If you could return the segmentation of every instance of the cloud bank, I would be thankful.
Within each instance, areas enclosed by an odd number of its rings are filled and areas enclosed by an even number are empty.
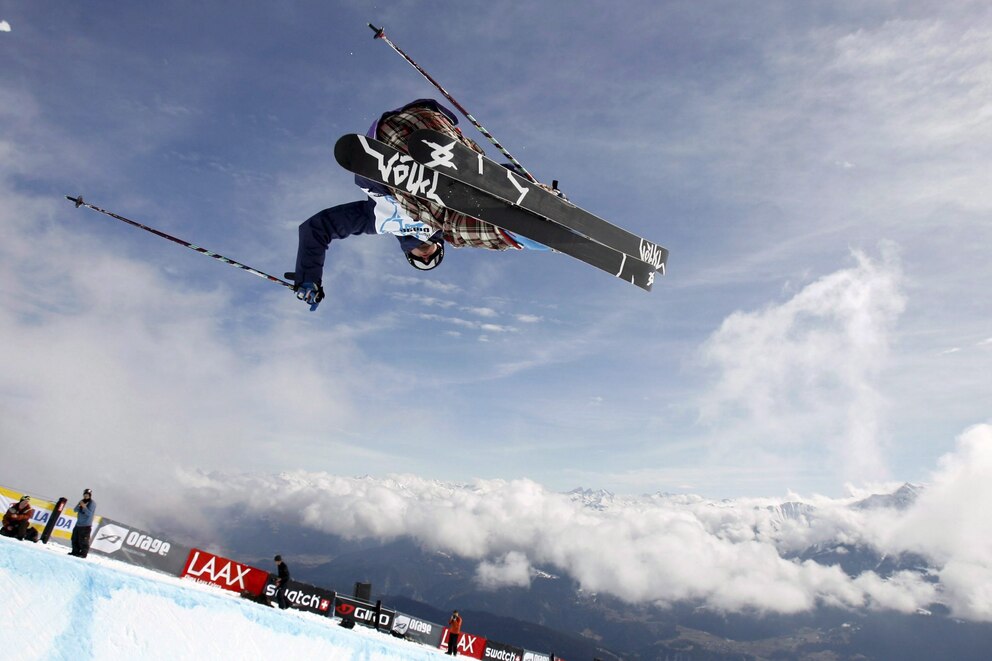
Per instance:
[[[702,421],[731,431],[723,436],[731,444],[779,449],[804,443],[831,446],[847,480],[878,479],[885,471],[880,444],[885,403],[876,383],[887,360],[890,334],[906,303],[901,288],[902,270],[893,245],[884,245],[880,259],[872,259],[860,250],[853,253],[856,264],[816,280],[785,302],[753,312],[736,312],[727,317],[701,348],[702,363],[718,372],[716,382],[701,403]]]
[[[478,561],[476,580],[490,588],[526,585],[536,567],[574,577],[585,590],[611,594],[626,600],[664,605],[687,600],[721,610],[796,613],[823,606],[911,611],[942,601],[959,617],[992,622],[988,586],[992,584],[992,525],[981,509],[992,497],[992,424],[969,428],[958,440],[957,449],[942,459],[929,486],[909,507],[894,507],[885,497],[862,501],[863,493],[839,499],[825,497],[715,501],[696,496],[658,495],[630,497],[585,492],[555,493],[530,480],[487,480],[459,486],[402,474],[385,479],[355,478],[298,471],[278,475],[189,473],[185,477],[186,492],[224,507],[237,506],[251,515],[271,514],[307,527],[348,538],[393,539],[410,536],[423,547]],[[796,558],[798,551],[810,548],[829,549],[866,548],[887,556],[911,553],[924,557],[935,575],[905,569],[884,574],[866,570],[852,577],[839,568]]]

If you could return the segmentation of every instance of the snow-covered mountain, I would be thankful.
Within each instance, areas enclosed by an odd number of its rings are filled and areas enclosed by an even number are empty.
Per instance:
[[[572,490],[567,493],[568,497],[574,502],[578,503],[587,508],[601,511],[609,508],[615,504],[616,496],[612,492],[602,489],[596,490],[579,487]]]
[[[862,510],[889,508],[902,511],[907,509],[913,505],[925,488],[923,486],[906,483],[894,492],[886,494],[873,494],[864,499],[852,504],[851,508]]]

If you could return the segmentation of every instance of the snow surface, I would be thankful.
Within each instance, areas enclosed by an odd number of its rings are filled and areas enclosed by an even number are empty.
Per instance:
[[[93,555],[84,560],[67,556],[65,546],[33,544],[0,537],[0,650],[5,661],[116,659],[242,659],[289,658],[378,661],[441,658],[442,652],[360,626],[351,631],[337,626],[338,620],[296,611],[280,611],[246,601],[220,589],[174,578]]]

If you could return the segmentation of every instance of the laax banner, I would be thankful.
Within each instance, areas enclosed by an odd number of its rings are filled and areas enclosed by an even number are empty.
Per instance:
[[[247,592],[254,596],[259,596],[263,590],[269,577],[268,572],[198,549],[193,548],[181,574],[181,578],[187,578],[216,585],[226,590],[241,593]]]
[[[293,608],[326,616],[332,616],[336,593],[326,589],[290,580],[287,586],[286,596]],[[269,600],[274,600],[276,591],[275,578],[271,574],[264,591],[265,597]]]
[[[58,517],[51,540],[66,546],[71,545],[71,532],[76,520],[74,511],[67,507]],[[55,509],[55,503],[44,499],[32,497],[31,504],[35,512],[30,524],[37,529],[40,535],[51,518]],[[19,501],[23,494],[5,487],[0,487],[0,504],[5,512],[10,505]],[[101,518],[97,516],[94,520],[94,525],[98,524]]]
[[[456,649],[459,655],[469,656],[476,659],[482,659],[486,646],[486,638],[462,632],[459,637]],[[440,647],[443,651],[448,649],[449,630],[445,627]]]
[[[371,627],[375,627],[375,605],[341,595],[337,595],[335,602],[335,613],[339,618],[354,620],[356,623]],[[379,615],[379,628],[389,632],[396,612],[382,608]]]
[[[497,642],[490,639],[486,641],[485,647],[482,660],[503,661],[523,661],[524,649],[502,643]]]
[[[435,647],[439,647],[445,626],[422,620],[402,613],[396,613],[392,628],[393,633],[406,639],[414,641]]]
[[[109,519],[104,518],[92,533],[90,550],[101,555],[105,555],[130,564],[163,572],[175,576],[181,575],[191,552],[190,547],[177,544],[163,538]]]

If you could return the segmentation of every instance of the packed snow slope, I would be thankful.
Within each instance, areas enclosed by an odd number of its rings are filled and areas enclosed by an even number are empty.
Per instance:
[[[439,651],[359,627],[349,631],[338,626],[335,620],[295,611],[281,611],[245,601],[214,588],[173,578],[94,556],[81,560],[65,555],[65,547],[34,544],[0,538],[0,648],[6,661],[114,659],[245,659],[288,658],[384,661],[404,659],[436,659],[442,656]]]

